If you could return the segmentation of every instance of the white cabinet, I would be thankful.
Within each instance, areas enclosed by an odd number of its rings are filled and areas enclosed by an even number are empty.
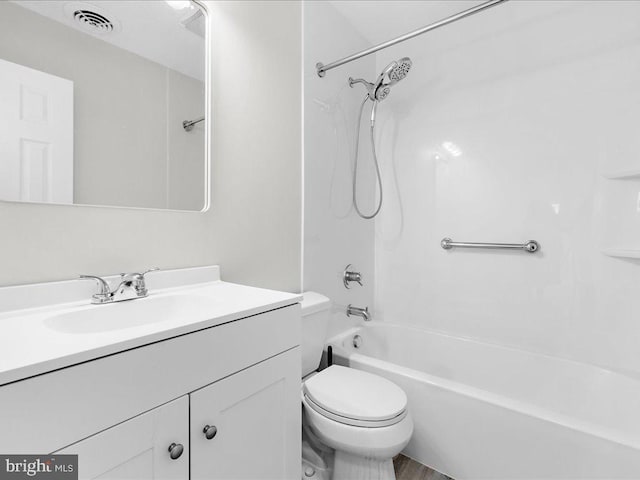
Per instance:
[[[191,418],[190,423],[191,443],[191,480],[230,479],[280,480],[299,478],[300,464],[300,362],[298,349],[293,349],[210,385],[190,394]]]
[[[79,479],[84,480],[159,480],[278,480],[297,479],[300,471],[300,361],[298,348],[293,348],[198,390],[55,452],[61,454],[77,454],[79,462]]]
[[[294,305],[273,310],[151,344],[16,382],[0,387],[0,452],[4,454],[49,453],[65,447],[203,387],[296,347],[300,342],[300,305]],[[295,362],[299,368],[299,357]]]
[[[5,453],[78,454],[80,479],[131,480],[172,479],[190,480],[298,480],[300,472],[301,429],[300,384],[301,367],[299,341],[300,307],[294,304],[269,311],[19,381],[0,387],[0,452]],[[179,458],[172,460],[168,447],[174,443],[184,450]],[[202,430],[208,425],[217,429],[217,434],[208,440]]]
[[[126,479],[137,480],[185,480],[189,478],[189,433],[188,429],[189,407],[188,396],[184,396],[63,449],[55,453],[64,454],[77,454],[79,462],[79,478],[83,480],[122,480]],[[171,454],[168,447],[172,447]]]

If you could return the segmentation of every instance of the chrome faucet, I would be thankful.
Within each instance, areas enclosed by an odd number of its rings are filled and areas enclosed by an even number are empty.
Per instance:
[[[346,311],[347,316],[349,317],[353,315],[362,317],[364,321],[370,321],[371,317],[367,307],[363,308],[353,306],[349,304]]]
[[[141,273],[125,273],[121,274],[120,282],[116,288],[112,290],[108,282],[102,277],[90,275],[80,275],[79,279],[92,279],[96,281],[98,285],[98,292],[92,295],[92,304],[100,304],[111,303],[138,298],[143,298],[148,295],[148,291],[146,287],[145,276],[149,272],[159,270],[155,267]]]

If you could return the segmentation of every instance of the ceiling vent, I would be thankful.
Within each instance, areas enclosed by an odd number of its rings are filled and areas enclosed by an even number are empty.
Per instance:
[[[75,21],[81,23],[83,28],[93,30],[98,30],[100,34],[111,33],[114,29],[114,24],[106,17],[96,12],[87,10],[76,10],[73,15]]]
[[[75,26],[86,32],[98,35],[106,35],[120,30],[120,24],[112,15],[101,8],[91,4],[80,2],[70,2],[64,5],[65,13]]]

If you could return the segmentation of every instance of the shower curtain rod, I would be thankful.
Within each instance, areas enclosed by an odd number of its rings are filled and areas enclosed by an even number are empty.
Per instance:
[[[325,65],[321,63],[316,64],[317,73],[319,77],[324,77],[327,71],[378,51],[443,26],[451,23],[507,1],[509,0],[490,0],[479,5],[463,11],[439,21],[406,34],[357,53],[353,55],[343,58],[332,63]]]

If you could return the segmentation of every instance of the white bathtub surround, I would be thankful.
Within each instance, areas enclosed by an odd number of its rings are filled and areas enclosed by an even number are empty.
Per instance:
[[[640,227],[638,207],[640,142],[632,126],[640,121],[640,68],[632,59],[640,55],[637,37],[640,3],[621,1],[601,2],[585,1],[557,2],[518,1],[505,3],[468,19],[378,53],[378,69],[402,55],[414,60],[411,72],[378,112],[381,124],[379,153],[385,182],[386,202],[376,226],[376,318],[588,363],[640,375],[640,351],[637,347],[640,309],[638,260],[611,258],[601,252],[632,256],[640,247]],[[443,237],[472,242],[519,242],[533,238],[542,244],[537,254],[475,250],[442,250],[438,244]],[[392,18],[402,8],[408,23],[413,2],[384,4]],[[629,175],[624,180],[603,177]],[[430,2],[436,6],[451,2]]]
[[[640,419],[637,406],[640,402],[640,381],[617,373],[586,364],[390,323],[371,323],[331,339],[335,361],[385,377],[401,387],[408,395],[408,407],[414,417],[415,431],[404,453],[420,462],[459,480],[485,478],[510,480],[540,478],[623,479],[634,478],[640,470]],[[353,347],[353,335],[361,336],[360,348]]]

